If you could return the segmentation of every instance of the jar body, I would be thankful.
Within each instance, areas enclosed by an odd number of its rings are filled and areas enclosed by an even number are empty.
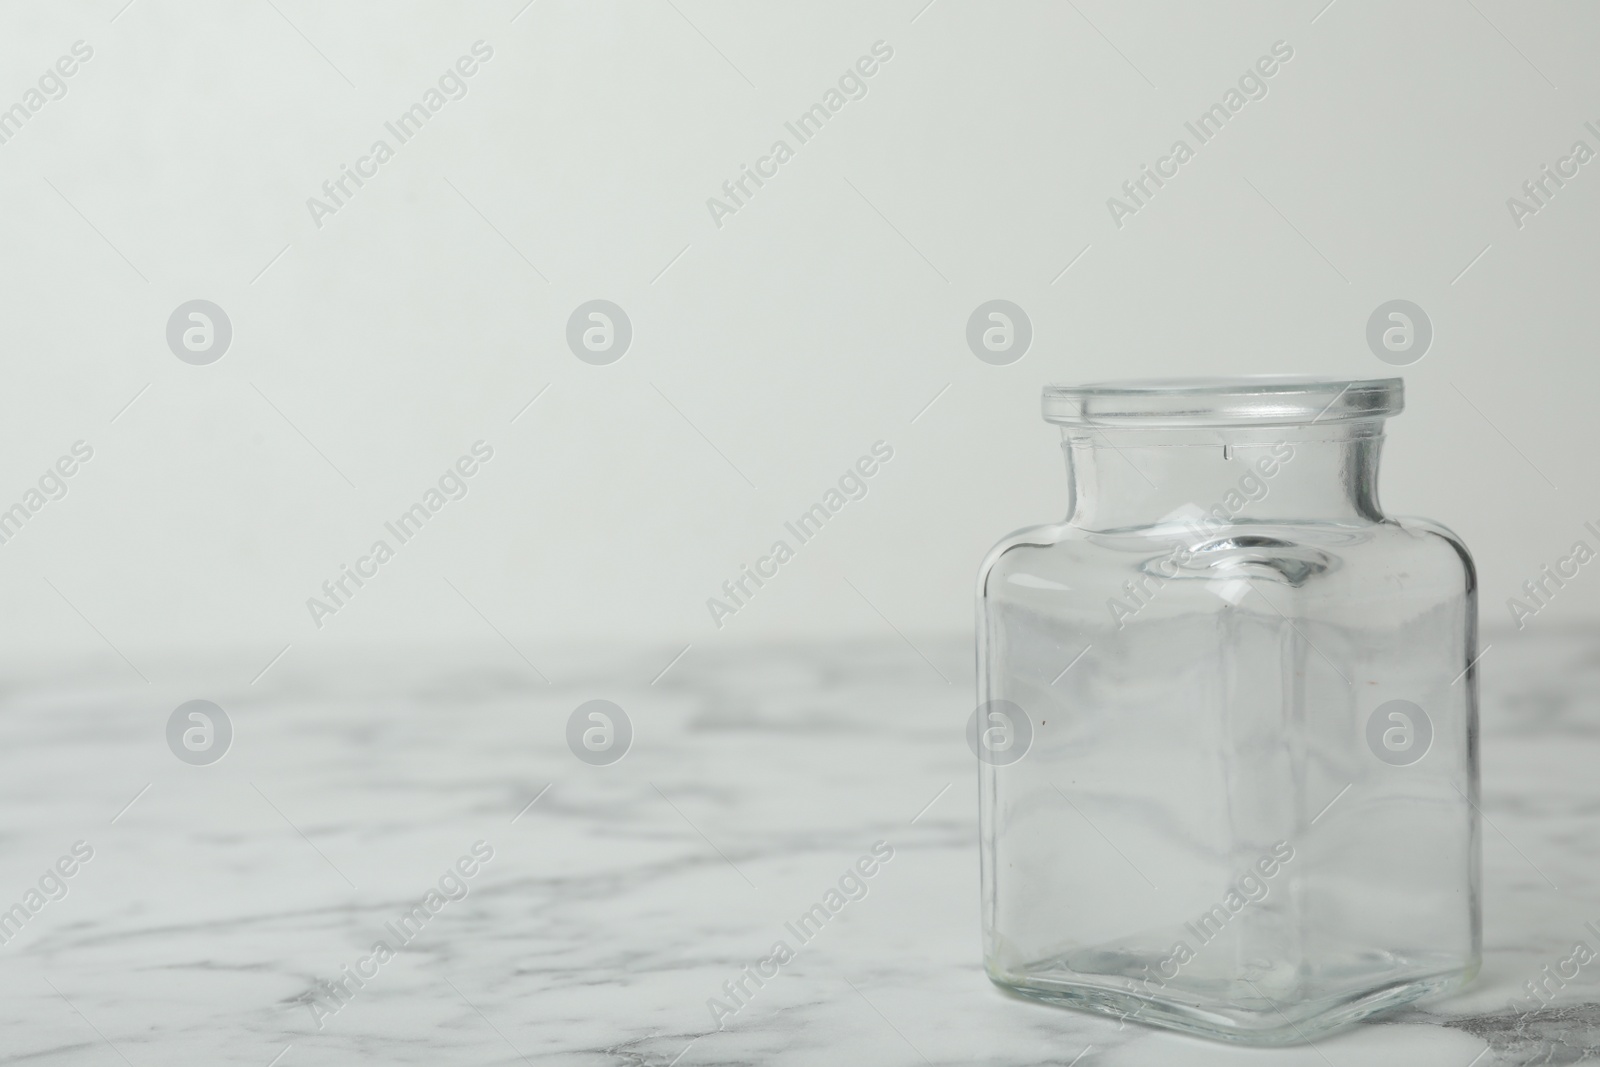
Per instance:
[[[1250,508],[1256,484],[1273,491],[1324,468],[1356,471],[1364,447],[1374,473],[1378,433],[1299,429],[1156,447],[1205,449],[1197,466],[1124,439],[1113,458],[1104,443],[1078,441],[1080,468],[1126,459],[1162,473],[1164,494],[1178,494],[1185,471],[1204,470],[1192,504],[1146,522],[1068,522],[1022,531],[1000,542],[985,561],[979,583],[979,717],[1000,751],[979,750],[984,942],[992,980],[1025,995],[1250,1044],[1292,1042],[1471,980],[1481,956],[1478,875],[1475,581],[1466,548],[1442,526],[1384,518],[1374,505],[1320,516],[1291,491],[1274,507]],[[1250,487],[1219,508],[1205,496],[1234,473]]]

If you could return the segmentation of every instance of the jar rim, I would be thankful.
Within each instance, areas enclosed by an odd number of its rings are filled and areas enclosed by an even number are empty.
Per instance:
[[[1399,413],[1404,408],[1404,387],[1402,378],[1350,379],[1281,375],[1227,377],[1113,380],[1073,385],[1046,385],[1042,393],[1043,418],[1048,422],[1068,426],[1116,426],[1131,427],[1290,425],[1382,418]]]

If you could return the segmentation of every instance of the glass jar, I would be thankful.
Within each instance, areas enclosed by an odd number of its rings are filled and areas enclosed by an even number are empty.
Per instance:
[[[1112,383],[1044,390],[1044,418],[1062,427],[1071,505],[1065,521],[1013,533],[991,550],[980,571],[978,610],[979,703],[968,730],[979,759],[984,945],[992,981],[1027,996],[1241,1043],[1295,1042],[1368,1015],[1466,984],[1480,966],[1475,572],[1465,545],[1439,524],[1383,515],[1375,485],[1385,418],[1402,410],[1402,381],[1246,378]]]

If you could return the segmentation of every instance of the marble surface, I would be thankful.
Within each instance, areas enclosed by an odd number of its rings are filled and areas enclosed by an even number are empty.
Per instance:
[[[678,649],[548,651],[538,658],[549,684],[504,650],[400,650],[286,658],[257,681],[223,663],[170,664],[143,684],[118,665],[16,668],[3,680],[0,908],[43,902],[0,947],[2,1062],[34,1064],[569,1064],[573,1065],[1054,1064],[1490,1065],[1575,1063],[1600,1050],[1600,960],[1584,968],[1545,1011],[1523,1015],[1507,1005],[1521,983],[1564,958],[1600,919],[1600,852],[1592,827],[1600,802],[1600,632],[1546,630],[1495,636],[1482,662],[1485,972],[1468,993],[1296,1048],[1248,1051],[1021,1001],[992,988],[979,967],[974,773],[960,733],[971,704],[970,650],[960,641],[753,650]],[[594,697],[626,708],[637,734],[627,758],[603,768],[580,763],[564,742],[568,714]],[[208,767],[182,764],[166,746],[166,719],[181,701],[215,699],[235,727],[228,755]],[[803,944],[786,928],[879,841],[894,851],[837,916]],[[707,1004],[782,939],[798,951],[718,1029]],[[339,1006],[324,989],[349,965],[372,975]],[[402,947],[381,964],[371,954],[380,938]],[[393,932],[418,901],[425,919]]]

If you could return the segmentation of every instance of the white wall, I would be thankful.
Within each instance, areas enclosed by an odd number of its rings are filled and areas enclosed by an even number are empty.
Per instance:
[[[1372,309],[1401,296],[1427,309],[1437,333],[1426,358],[1406,369],[1410,409],[1391,426],[1382,493],[1392,512],[1431,515],[1463,533],[1480,561],[1486,623],[1507,622],[1506,597],[1600,521],[1593,431],[1597,373],[1591,335],[1600,163],[1589,164],[1519,229],[1505,201],[1580,139],[1600,151],[1600,75],[1591,58],[1600,12],[1585,4],[1307,2],[1150,5],[817,0],[780,7],[723,2],[418,4],[98,2],[0,9],[0,107],[10,106],[80,39],[94,54],[0,149],[1,507],[11,505],[80,438],[95,455],[0,551],[0,640],[13,656],[120,653],[138,667],[185,646],[234,646],[263,665],[279,650],[384,640],[496,641],[485,617],[535,664],[562,638],[613,637],[680,645],[890,634],[883,616],[910,635],[969,629],[974,566],[1001,533],[1061,514],[1065,488],[1055,436],[1037,417],[1041,383],[1121,376],[1261,373],[1390,374],[1363,339]],[[704,602],[880,439],[895,452],[855,501],[719,631]],[[305,601],[480,438],[495,456],[337,615],[314,627]],[[1279,40],[1294,56],[1136,215],[1114,225],[1106,199],[1157,157]],[[983,364],[966,347],[967,316],[989,298],[1015,300],[1033,321],[1032,349],[1008,367]],[[635,336],[619,363],[592,367],[566,349],[567,316],[593,297],[625,307]],[[167,349],[167,317],[195,297],[221,305],[235,334],[221,361],[193,367]],[[383,129],[480,39],[494,53],[409,144]],[[880,40],[894,53],[809,144],[784,129]],[[399,147],[364,187],[317,227],[306,201],[381,136]],[[780,137],[795,155],[719,228],[706,201]],[[1600,617],[1600,563],[1585,569],[1529,626]]]

